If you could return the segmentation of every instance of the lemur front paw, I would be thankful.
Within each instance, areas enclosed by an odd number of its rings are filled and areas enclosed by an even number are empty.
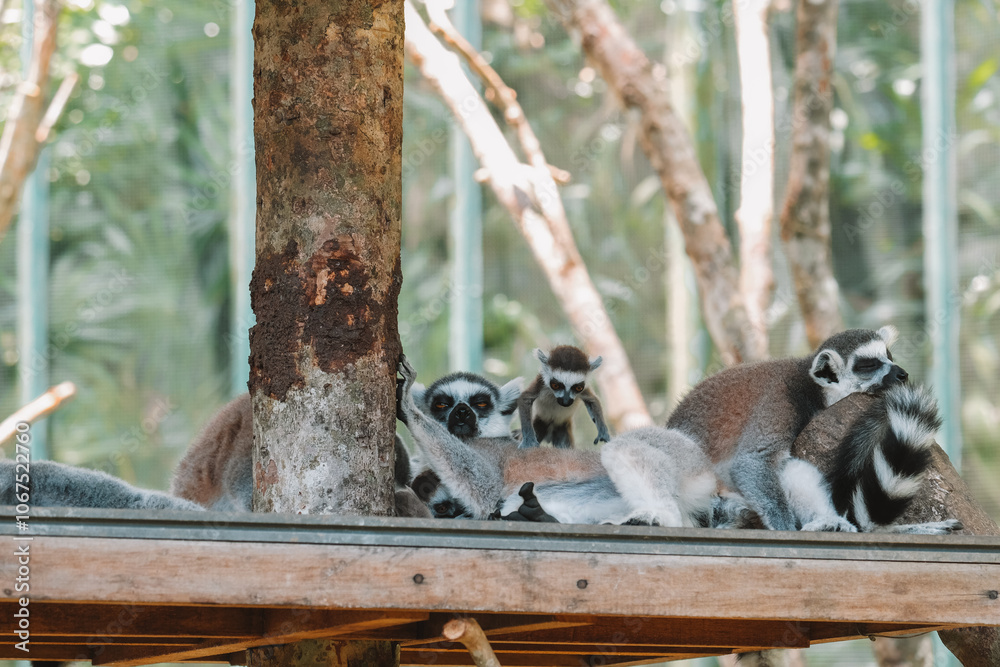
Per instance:
[[[535,448],[539,447],[539,443],[532,430],[528,430],[522,431],[521,441],[518,446],[519,449]]]
[[[807,523],[800,529],[803,531],[841,532],[858,532],[856,527],[851,523],[842,517],[838,517],[832,518],[827,518],[815,520]]]
[[[416,371],[407,359],[405,354],[401,354],[400,357],[397,368],[398,373],[403,376],[404,386],[404,391],[409,392],[416,379]]]
[[[604,432],[599,432],[597,436],[594,441],[595,446],[601,442],[609,442],[611,439],[611,435],[606,431],[602,431]]]

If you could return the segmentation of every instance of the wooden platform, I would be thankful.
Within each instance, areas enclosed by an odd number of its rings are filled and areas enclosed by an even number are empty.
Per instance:
[[[121,666],[180,661],[244,663],[244,648],[312,638],[382,638],[402,642],[402,664],[471,665],[463,646],[439,641],[443,625],[456,614],[472,614],[485,629],[502,663],[508,667],[636,664],[770,647],[795,647],[867,636],[907,634],[967,625],[1000,625],[1000,537],[829,534],[428,520],[35,509],[26,532],[20,532],[11,517],[0,525],[7,555],[0,562],[0,612],[8,629],[19,606],[17,548],[29,545],[30,653],[19,651],[5,638],[0,659],[90,660],[95,664]]]

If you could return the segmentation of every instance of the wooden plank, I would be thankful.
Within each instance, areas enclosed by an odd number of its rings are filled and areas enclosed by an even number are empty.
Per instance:
[[[148,606],[126,603],[102,604],[78,604],[70,605],[47,603],[32,599],[31,633],[33,639],[49,635],[62,635],[84,637],[96,641],[117,636],[144,637],[232,638],[259,636],[262,632],[263,610],[248,608]],[[17,603],[0,602],[0,617],[12,619]]]
[[[702,655],[682,654],[667,654],[637,659],[633,656],[596,655],[588,656],[554,655],[535,655],[513,654],[505,655],[501,660],[502,667],[601,667],[605,665],[617,665],[621,667],[654,663],[712,655],[718,655],[716,652]],[[468,653],[438,653],[401,651],[400,665],[437,665],[443,667],[473,666],[472,660]]]
[[[429,547],[498,550],[667,555],[705,555],[747,557],[786,557],[852,560],[895,560],[937,562],[992,562],[1000,544],[1000,536],[949,535],[945,536],[807,532],[725,530],[631,526],[536,524],[525,522],[448,521],[401,518],[254,514],[200,513],[68,508],[33,508],[30,535],[72,537],[174,540],[203,540],[247,543],[312,544],[355,546]],[[0,523],[0,535],[20,535],[14,524]]]
[[[804,648],[810,645],[809,624],[774,621],[723,621],[703,619],[634,617],[630,618],[600,617],[589,619],[589,623],[570,628],[521,631],[515,628],[495,631],[489,636],[494,645],[504,641],[516,642],[522,644],[601,644],[623,646],[729,647],[738,646],[746,648]],[[420,646],[415,640],[404,645]]]
[[[202,658],[227,654],[258,646],[285,644],[303,640],[328,638],[372,628],[377,628],[409,623],[427,618],[427,614],[400,612],[357,611],[345,612],[341,611],[299,609],[295,610],[267,610],[264,623],[265,630],[263,636],[234,640],[209,640],[185,647],[163,647],[148,649],[105,645],[99,655],[93,656],[92,662],[96,665],[115,665],[127,667],[163,662],[191,661]]]
[[[114,637],[104,637],[101,641],[106,644],[118,646],[149,646],[178,647],[193,646],[197,643],[190,638],[154,637],[141,637],[118,636]],[[38,637],[32,633],[31,640],[31,646],[56,646],[60,645],[71,646],[86,646],[79,636],[68,636],[48,635]]]
[[[708,618],[841,621],[979,625],[995,623],[1000,616],[1000,602],[990,595],[1000,577],[1000,562],[978,563],[897,562],[700,556],[650,556],[634,554],[587,554],[456,549],[295,544],[259,544],[250,550],[240,543],[37,537],[32,545],[32,566],[47,575],[32,586],[33,600],[91,602],[96,600],[145,603],[286,606],[311,606],[347,609],[529,613],[561,612],[571,614]],[[113,577],[94,574],[89,562],[116,563]],[[10,558],[0,564],[0,578],[10,574]],[[726,595],[707,594],[718,590],[719,582],[726,582]],[[851,587],[830,585],[838,581],[851,581]]]
[[[539,643],[523,644],[512,642],[490,642],[491,646],[503,664],[503,656],[512,654],[525,655],[573,655],[588,656],[592,655],[613,656],[661,656],[666,654],[685,655],[724,654],[733,652],[733,647],[682,647],[660,646],[636,646],[600,644],[543,644]],[[460,643],[441,642],[407,650],[419,652],[448,653],[468,653],[467,649]]]
[[[875,637],[891,637],[904,636],[953,629],[954,626],[923,626],[906,624],[866,623],[810,623],[813,644],[826,643],[855,639]]]

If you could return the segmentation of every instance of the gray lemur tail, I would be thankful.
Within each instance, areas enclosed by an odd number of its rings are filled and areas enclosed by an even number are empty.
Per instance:
[[[26,478],[29,489],[29,504],[33,506],[53,506],[122,509],[166,509],[204,511],[203,507],[192,502],[160,492],[141,489],[100,471],[74,467],[51,461],[33,461]],[[0,505],[18,505],[17,495],[24,490],[16,486],[16,475],[22,474],[23,466],[19,467],[12,459],[0,460]]]
[[[941,422],[935,401],[927,389],[900,384],[890,388],[864,412],[838,446],[836,467],[828,476],[836,509],[862,530],[868,531],[874,526],[890,525],[901,516],[922,487],[931,458],[930,448]]]

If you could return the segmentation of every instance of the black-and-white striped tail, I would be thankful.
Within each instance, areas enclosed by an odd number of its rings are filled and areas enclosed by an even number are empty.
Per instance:
[[[835,507],[862,531],[869,531],[878,526],[888,526],[899,518],[923,486],[930,461],[930,448],[941,425],[936,403],[927,389],[900,384],[889,389],[865,411],[840,444],[835,469],[829,476]]]

